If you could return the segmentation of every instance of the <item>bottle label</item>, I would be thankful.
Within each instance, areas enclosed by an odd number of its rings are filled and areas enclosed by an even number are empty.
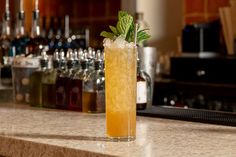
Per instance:
[[[66,102],[65,94],[65,90],[63,86],[62,86],[58,87],[58,88],[56,92],[56,105],[60,106],[64,106]]]
[[[39,63],[39,58],[33,57],[35,58],[30,57],[32,58],[28,57],[29,58],[25,57],[15,57],[13,60],[13,67],[22,68],[38,68],[40,64]]]
[[[70,105],[74,107],[77,106],[81,107],[82,105],[82,93],[79,88],[82,88],[80,84],[80,87],[73,87],[70,94]]]
[[[143,103],[147,103],[147,86],[146,81],[140,81],[138,82],[137,83],[137,98],[136,103],[140,104]]]

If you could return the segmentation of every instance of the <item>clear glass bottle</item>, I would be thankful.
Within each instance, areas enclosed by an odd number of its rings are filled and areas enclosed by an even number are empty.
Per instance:
[[[55,34],[55,28],[54,21],[54,17],[50,17],[50,21],[48,33],[48,37],[47,35],[49,48],[48,54],[52,55],[56,49],[55,48],[55,37],[56,39]]]
[[[0,88],[5,88],[5,89],[13,87],[12,86],[12,72],[11,68],[12,62],[12,58],[10,57],[11,58],[7,57],[4,57],[4,65],[0,67],[1,68],[0,71],[0,77],[1,75],[0,84]]]
[[[59,68],[60,60],[58,51],[55,51],[54,55],[53,56],[52,63],[53,61],[53,67],[52,69],[48,69],[43,75],[42,82],[42,106],[44,107],[51,108],[55,108],[56,106],[56,81],[58,74],[59,76],[60,70],[60,66]]]
[[[43,16],[42,21],[42,27],[41,34],[42,42],[43,50],[46,50],[48,55],[54,55],[50,53],[49,53],[48,49],[49,51],[49,41],[47,37],[46,23],[47,17],[45,16]]]
[[[25,32],[25,13],[23,7],[23,0],[20,0],[20,10],[17,15],[17,20],[15,28],[15,36],[12,42],[11,43],[11,54],[12,52],[13,56],[15,55],[24,55],[26,52],[26,46],[29,40],[29,39]]]
[[[66,15],[65,18],[65,27],[64,31],[65,29],[64,33],[64,37],[62,38],[63,46],[64,50],[68,50],[68,49],[72,48],[71,45],[72,39],[70,38],[70,34],[69,19],[69,15]]]
[[[81,60],[83,58],[84,52],[82,48],[79,48],[78,51],[78,59]]]
[[[67,67],[68,70],[67,71],[68,82],[67,87],[68,87],[66,91],[67,101],[67,109],[71,110],[75,110],[80,111],[81,109],[80,105],[78,105],[80,100],[78,98],[80,94],[81,88],[82,87],[80,81],[73,79],[75,72],[75,65],[74,54],[72,49],[69,49],[67,53],[68,54]]]
[[[66,62],[65,53],[63,49],[61,49],[59,53],[60,61],[60,67],[61,73],[65,72],[66,68]]]
[[[91,71],[94,70],[94,65],[95,55],[95,51],[90,47],[89,46],[87,53],[88,51],[88,56],[89,68]]]
[[[84,102],[82,94],[83,90],[83,82],[86,81],[89,75],[90,74],[88,61],[87,57],[87,53],[86,51],[81,59],[80,63],[81,69],[76,72],[75,73],[72,78],[71,81],[70,92],[71,90],[70,97],[70,101],[69,108],[73,110],[84,111]]]
[[[11,21],[10,15],[9,4],[9,0],[6,0],[5,7],[5,11],[4,13],[2,27],[2,31],[0,39],[0,59],[1,59],[0,61],[3,66],[3,57],[5,56],[9,56],[10,50],[11,38],[11,34],[10,19]]]
[[[74,67],[75,71],[78,71],[80,68],[80,62],[78,52],[75,48],[73,52],[74,60]]]
[[[57,74],[56,85],[56,108],[61,109],[66,109],[67,107],[67,96],[66,96],[68,80],[66,70],[66,63],[65,54],[63,50],[61,50],[59,54],[60,58],[60,71],[58,75]]]
[[[147,106],[151,105],[151,79],[149,75],[144,71],[140,68],[140,62],[138,58],[137,63],[137,93],[136,106],[137,110],[142,110],[146,109]]]
[[[102,60],[100,52],[98,52],[97,55],[96,59],[94,62],[94,69],[90,74],[88,78],[83,84],[83,108],[84,108],[83,112],[96,113],[104,113],[105,111],[105,86],[104,67],[104,61]]]
[[[47,40],[46,29],[46,16],[43,16],[42,19],[42,25],[41,36],[46,40]]]
[[[139,30],[147,30],[145,31],[149,33],[149,31],[150,27],[146,21],[145,21],[143,12],[137,12],[135,15],[135,21],[138,25],[139,26]],[[141,42],[143,43],[139,43],[139,47],[140,46],[142,47],[147,46],[147,42]]]
[[[66,53],[68,49],[72,48],[71,45],[72,39],[70,37],[69,19],[69,17],[67,14],[65,17],[65,22],[64,35],[62,35],[61,19],[61,17],[58,17],[58,24],[59,24],[57,33],[56,37],[56,41],[55,44],[56,48],[60,49],[64,49],[64,50]]]
[[[12,59],[10,56],[11,35],[10,18],[9,1],[10,0],[6,0],[5,6],[5,10],[3,18],[2,27],[2,32],[0,38],[0,65],[1,71],[0,69],[1,75],[0,74],[1,78],[0,86],[9,87],[12,85],[12,80],[11,69]]]
[[[63,49],[62,34],[62,21],[60,16],[59,15],[56,19],[56,26],[57,24],[56,32],[55,36],[54,49],[60,49],[58,50]]]
[[[40,13],[38,7],[38,0],[35,0],[35,7],[33,12],[32,23],[31,31],[30,36],[30,40],[27,45],[26,50],[26,56],[31,55],[35,56],[39,56],[44,48],[46,44],[44,39],[41,35],[40,30]]]
[[[30,77],[30,91],[29,102],[31,106],[42,107],[42,82],[43,74],[47,71],[48,67],[48,57],[45,51],[43,51],[40,60],[40,65],[39,69],[33,72]]]

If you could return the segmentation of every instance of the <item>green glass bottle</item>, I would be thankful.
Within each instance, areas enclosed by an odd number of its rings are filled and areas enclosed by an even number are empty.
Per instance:
[[[83,102],[83,112],[96,113],[101,113],[105,112],[105,86],[104,67],[104,62],[101,56],[101,52],[99,51],[97,51],[96,57],[95,57],[93,66],[94,66],[92,71],[89,74],[87,78],[83,80],[83,92],[82,96]]]
[[[43,75],[48,68],[48,57],[45,51],[43,51],[40,60],[40,67],[36,71],[31,74],[30,79],[30,91],[29,102],[31,106],[42,107],[42,81]]]
[[[56,81],[57,77],[60,73],[60,68],[59,66],[60,60],[58,51],[55,51],[52,62],[53,63],[53,67],[47,70],[43,73],[42,82],[42,106],[48,108],[56,108]]]

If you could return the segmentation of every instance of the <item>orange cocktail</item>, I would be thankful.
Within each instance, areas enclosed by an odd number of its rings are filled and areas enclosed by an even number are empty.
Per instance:
[[[106,84],[105,82],[106,98],[106,128],[107,136],[114,140],[129,141],[135,139],[136,131],[136,68],[137,58],[136,49],[133,43],[129,43],[119,38],[114,41],[109,39],[105,39],[104,43],[105,53],[105,76]]]

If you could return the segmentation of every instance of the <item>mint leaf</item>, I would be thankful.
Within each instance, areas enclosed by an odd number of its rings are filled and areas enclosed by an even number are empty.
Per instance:
[[[114,39],[116,37],[115,34],[114,34],[110,32],[102,31],[100,34],[100,36],[102,36],[106,38]]]
[[[146,40],[150,38],[151,36],[148,34],[143,30],[139,31],[137,33],[137,43],[141,43]]]
[[[119,11],[118,16],[118,21],[115,28],[114,26],[109,26],[111,32],[102,31],[100,34],[102,36],[106,38],[110,38],[110,39],[114,40],[118,37],[122,37],[123,38],[128,42],[134,42],[135,30],[135,25],[133,19],[133,17],[126,12],[124,11]],[[151,37],[146,31],[147,29],[146,28],[141,30],[140,31],[140,26],[138,26],[137,39],[137,43],[139,44]]]
[[[129,15],[125,15],[127,16],[123,16],[117,23],[117,26],[116,26],[119,33],[122,37],[124,37],[125,40],[126,38],[128,33],[133,22],[133,17]]]
[[[111,30],[115,35],[119,35],[118,31],[117,31],[116,27],[110,25],[109,27]]]
[[[133,21],[130,27],[129,31],[126,38],[126,41],[131,42],[135,41],[134,40],[135,28],[134,23]]]
[[[123,17],[128,15],[129,14],[125,11],[119,11],[118,14],[118,20],[120,21]]]

